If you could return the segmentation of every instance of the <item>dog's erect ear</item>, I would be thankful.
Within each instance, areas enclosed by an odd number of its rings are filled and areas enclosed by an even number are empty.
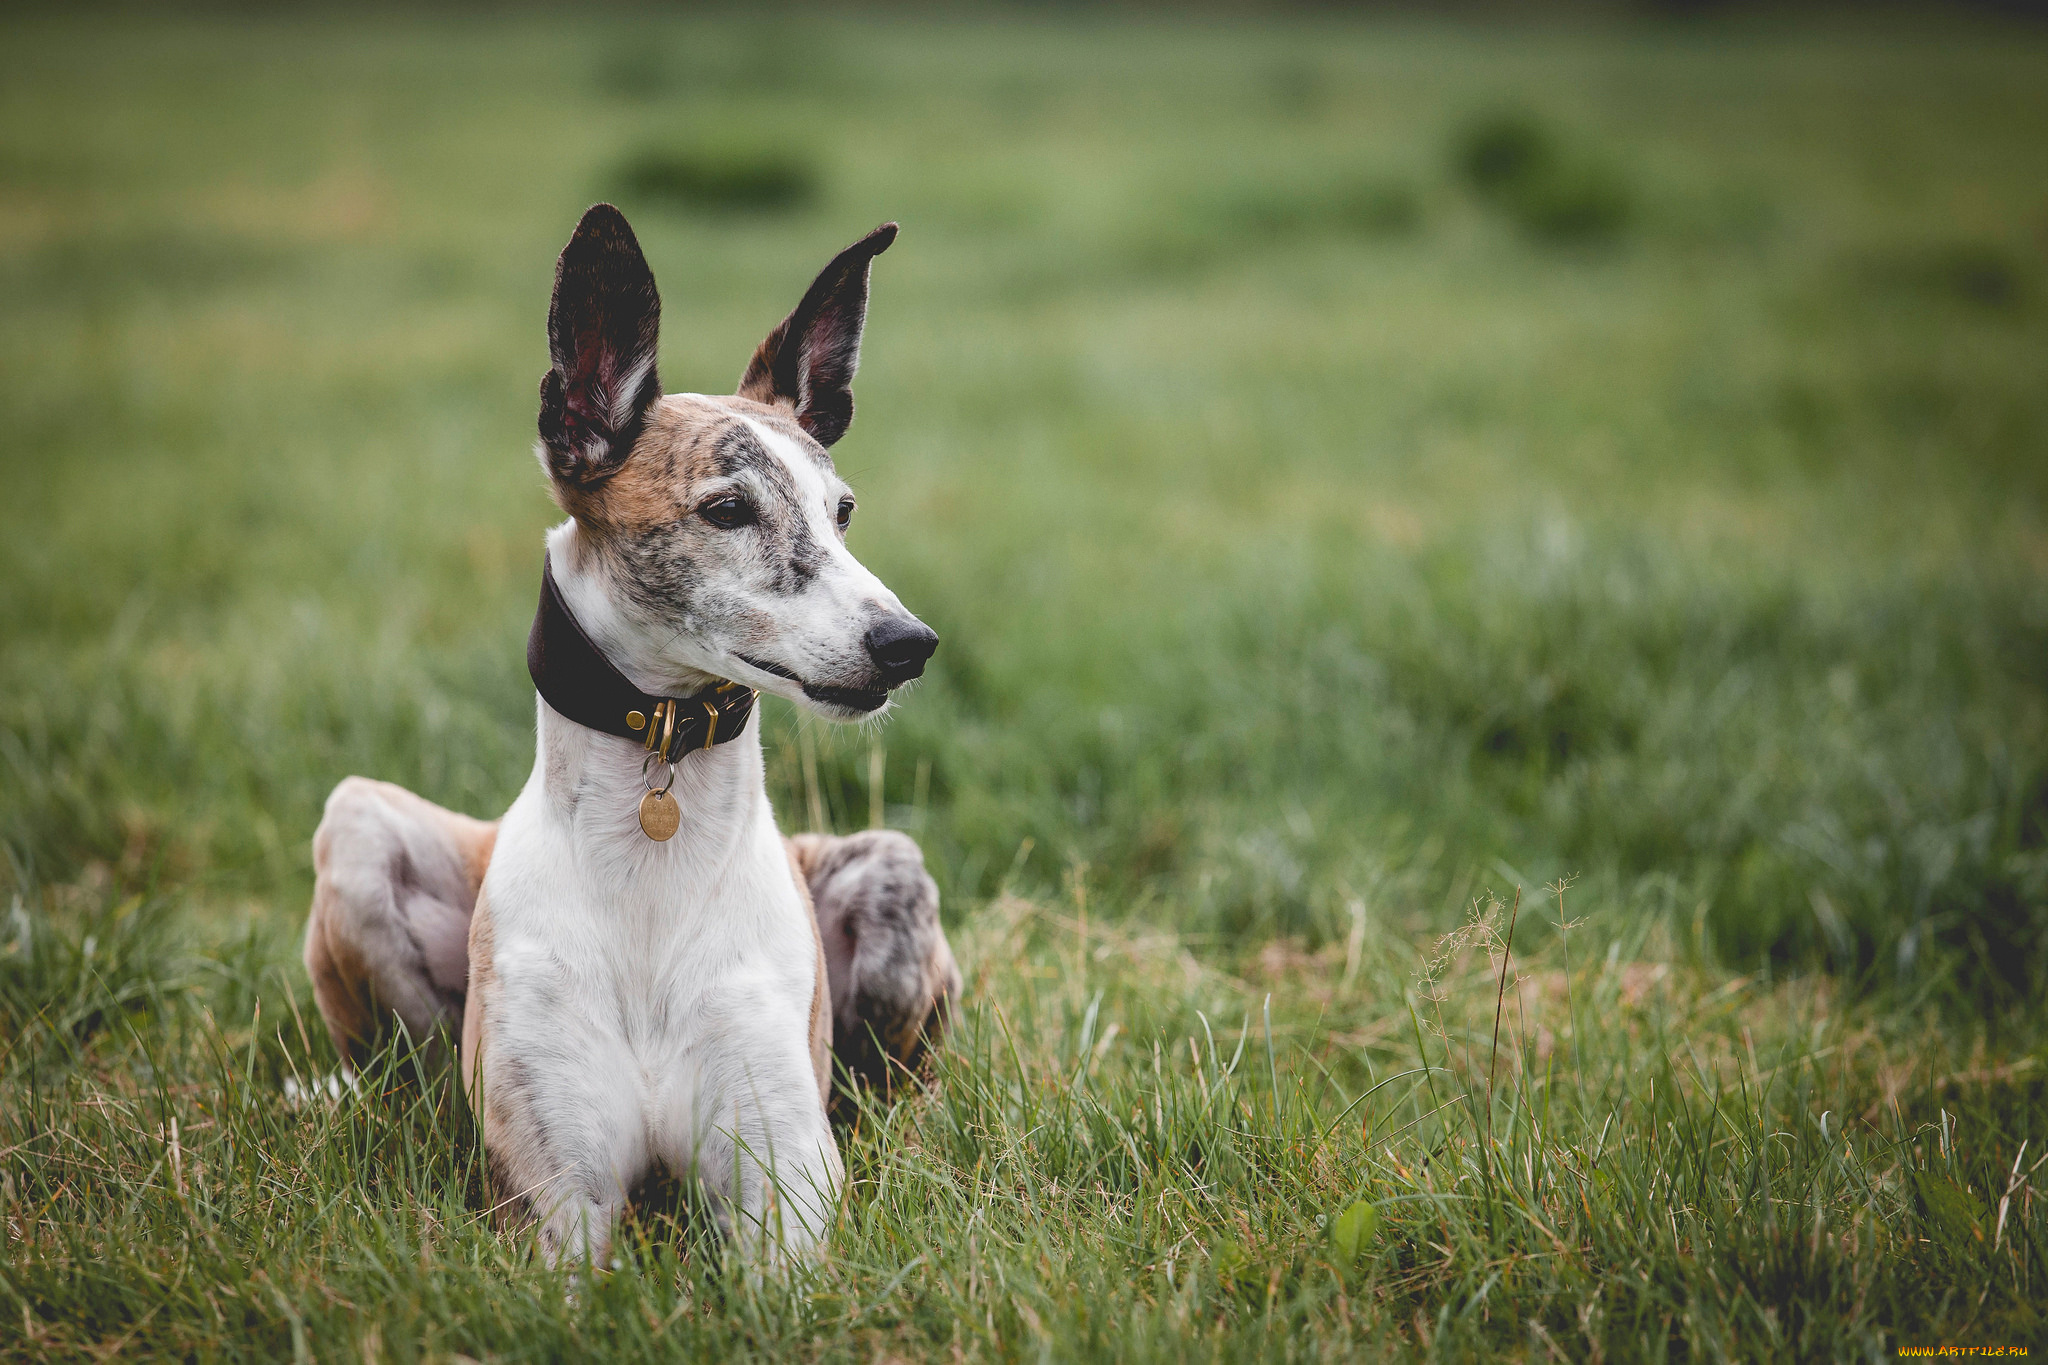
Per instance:
[[[550,474],[565,484],[585,487],[612,474],[630,453],[648,407],[662,394],[656,368],[660,302],[653,275],[623,214],[610,204],[597,204],[585,213],[558,261],[548,325],[552,367],[540,384],[539,432]]]
[[[889,221],[840,253],[816,278],[794,311],[766,337],[754,354],[739,384],[739,396],[768,404],[788,401],[794,408],[796,419],[820,444],[829,447],[845,433],[853,416],[852,382],[855,375],[868,300],[870,263],[895,240],[899,225]]]

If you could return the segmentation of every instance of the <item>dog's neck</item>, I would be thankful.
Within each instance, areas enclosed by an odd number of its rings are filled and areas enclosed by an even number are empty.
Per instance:
[[[689,696],[724,681],[713,675],[677,665],[660,657],[650,631],[627,618],[606,582],[587,534],[573,518],[552,529],[546,541],[555,584],[575,620],[593,645],[636,687],[655,696]]]
[[[638,825],[637,808],[649,773],[657,786],[666,778],[666,766],[648,761],[643,743],[600,732],[570,720],[539,700],[537,762],[549,807],[584,837],[650,858],[713,854],[742,834],[764,805],[765,783],[756,709],[740,735],[714,747],[681,756],[671,792],[682,814],[679,836],[664,844],[647,838]],[[634,686],[657,696],[689,695],[717,683],[716,677],[658,661],[645,633],[626,618],[600,576],[594,554],[573,519],[551,531],[547,545],[557,589],[589,639]]]

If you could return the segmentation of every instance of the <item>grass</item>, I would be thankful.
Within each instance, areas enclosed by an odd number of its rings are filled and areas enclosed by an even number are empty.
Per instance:
[[[1416,22],[846,19],[299,18],[7,21],[15,72],[0,90],[0,393],[11,495],[0,509],[0,1201],[0,1353],[50,1357],[533,1359],[583,1354],[789,1358],[1883,1357],[1903,1345],[2048,1343],[2038,1311],[2048,862],[2048,261],[2048,44],[2031,28],[1451,27]],[[944,638],[931,677],[883,730],[829,731],[768,710],[772,789],[787,826],[897,824],[924,843],[969,980],[969,1008],[927,1094],[860,1117],[834,1254],[811,1275],[759,1280],[727,1266],[682,1197],[644,1210],[614,1272],[570,1289],[490,1227],[460,1106],[391,1073],[296,1106],[285,1090],[332,1068],[294,953],[320,799],[346,772],[374,773],[478,814],[503,808],[532,761],[522,641],[549,504],[528,452],[551,256],[586,202],[625,202],[664,286],[668,384],[721,391],[830,252],[885,217],[906,226],[878,271],[855,428],[835,453],[863,496],[854,547]],[[791,172],[808,188],[731,211],[645,189],[651,148],[746,187]]]

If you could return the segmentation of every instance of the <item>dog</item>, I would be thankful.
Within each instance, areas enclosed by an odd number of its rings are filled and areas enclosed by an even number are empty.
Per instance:
[[[845,548],[855,501],[827,451],[849,427],[872,262],[898,234],[887,223],[837,255],[751,356],[734,396],[663,395],[655,366],[661,306],[653,274],[623,214],[602,203],[586,212],[560,257],[547,321],[551,366],[541,382],[538,455],[565,520],[549,532],[528,662],[538,691],[536,763],[518,799],[494,824],[448,811],[391,784],[350,776],[333,790],[312,844],[317,879],[303,953],[321,1013],[346,1063],[358,1068],[399,1032],[430,1051],[459,1036],[459,1075],[479,1127],[500,1217],[534,1229],[545,1260],[602,1263],[627,1193],[652,1175],[699,1180],[729,1237],[750,1254],[775,1261],[811,1252],[825,1235],[844,1173],[828,1113],[835,1055],[855,1080],[882,1083],[915,1069],[957,1001],[962,981],[938,918],[938,893],[915,842],[896,832],[781,837],[765,789],[755,697],[770,691],[835,722],[882,715],[895,689],[921,675],[938,638]]]

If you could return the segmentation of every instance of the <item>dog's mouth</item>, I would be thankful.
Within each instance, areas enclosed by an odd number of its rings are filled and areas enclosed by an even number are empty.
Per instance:
[[[877,710],[889,701],[887,691],[828,686],[805,683],[802,688],[807,696],[818,703],[864,714]]]
[[[821,705],[859,714],[872,713],[887,704],[888,688],[850,687],[808,682],[792,671],[780,665],[741,654],[735,654],[740,661],[762,672],[797,684],[809,699]]]

